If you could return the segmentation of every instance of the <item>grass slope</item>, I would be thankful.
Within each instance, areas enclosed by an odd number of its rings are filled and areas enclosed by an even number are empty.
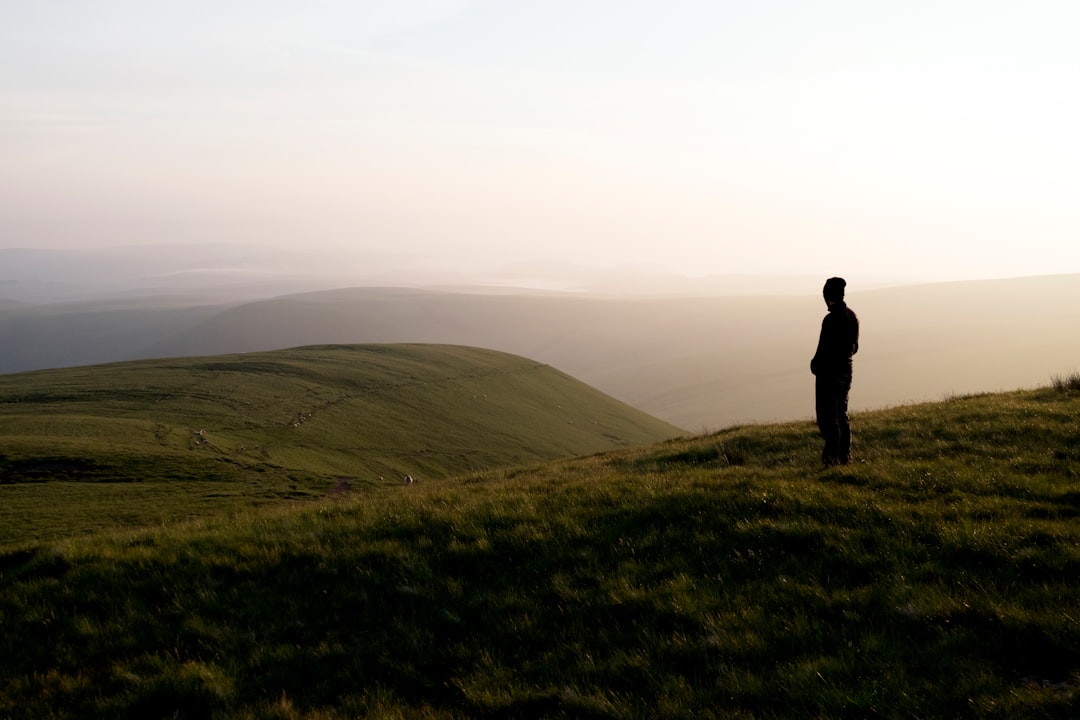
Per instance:
[[[618,402],[552,368],[523,358],[481,349],[449,346],[398,345],[390,346],[327,346],[243,355],[146,361],[0,376],[0,544],[55,537],[122,524],[153,524],[259,503],[326,495],[347,478],[351,489],[398,481],[407,472],[422,481],[474,470],[585,454],[677,436],[682,431]]]
[[[529,467],[466,474],[440,483],[382,489],[289,509],[276,508],[176,527],[31,546],[0,555],[0,714],[14,718],[139,717],[232,718],[911,718],[1072,718],[1080,714],[1080,492],[1080,393],[1049,390],[965,398],[856,415],[857,463],[842,468],[818,469],[819,440],[811,423],[733,428],[718,434]]]

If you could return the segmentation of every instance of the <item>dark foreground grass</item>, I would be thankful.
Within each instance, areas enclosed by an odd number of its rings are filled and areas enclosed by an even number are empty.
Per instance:
[[[376,490],[289,510],[277,508],[179,527],[26,547],[0,557],[0,716],[15,718],[145,717],[150,718],[828,718],[1077,717],[1080,712],[1080,488],[1080,397],[1048,391],[972,397],[857,416],[857,463],[823,472],[815,466],[819,441],[810,423],[732,429],[715,435],[541,466],[485,472],[434,484]]]

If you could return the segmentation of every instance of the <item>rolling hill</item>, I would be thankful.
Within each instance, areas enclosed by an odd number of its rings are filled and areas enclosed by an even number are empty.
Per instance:
[[[50,507],[34,501],[53,493],[76,494],[99,512],[66,515],[70,529],[86,522],[90,529],[120,521],[135,524],[202,514],[224,507],[325,494],[340,486],[355,489],[399,481],[407,473],[421,482],[476,470],[588,454],[680,435],[682,431],[619,402],[544,364],[499,352],[454,346],[385,345],[381,346],[322,346],[261,353],[132,362],[0,376],[0,480],[19,489],[7,495],[2,542],[43,536],[54,523],[36,514]],[[115,510],[138,498],[142,510]],[[163,516],[156,509],[164,503],[175,507]]]

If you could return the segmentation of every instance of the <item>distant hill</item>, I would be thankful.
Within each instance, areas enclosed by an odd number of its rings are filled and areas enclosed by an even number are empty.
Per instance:
[[[237,493],[228,483],[252,483],[271,499],[290,494],[325,494],[343,479],[352,488],[399,481],[407,473],[424,482],[456,473],[586,454],[678,436],[683,431],[617,401],[555,369],[531,360],[494,351],[452,346],[386,345],[311,347],[263,353],[133,362],[0,376],[0,477],[5,482],[117,482],[146,484],[191,479],[219,484],[213,492]]]
[[[197,306],[162,300],[0,307],[0,372],[143,358],[258,351],[326,343],[440,343],[483,347],[525,356],[557,367],[588,384],[654,416],[695,431],[745,423],[804,418],[813,415],[813,389],[808,367],[825,307],[820,298],[820,282],[807,283],[800,294],[693,297],[608,296],[485,289],[444,291],[403,288],[367,287],[289,295],[242,303]],[[1080,274],[863,290],[852,277],[848,295],[863,321],[862,348],[857,358],[853,408],[868,409],[962,393],[1036,387],[1047,382],[1051,374],[1080,369],[1080,309]]]
[[[140,298],[126,301],[63,303],[44,305],[0,302],[0,373],[8,373],[161,357],[157,348],[160,344],[226,310],[230,306],[217,304],[200,305],[187,298],[164,301]]]
[[[454,293],[392,288],[359,288],[289,296],[239,305],[221,312],[148,350],[156,354],[213,353],[335,341],[364,342],[442,342],[487,347],[530,357],[553,365],[635,407],[680,426],[700,430],[744,423],[804,418],[813,415],[813,382],[808,369],[825,309],[818,282],[799,295],[691,297],[612,297],[561,295]],[[963,393],[1031,388],[1046,384],[1051,374],[1080,368],[1080,312],[1080,275],[933,284],[869,290],[849,289],[851,303],[862,319],[863,332],[852,399],[854,409],[869,409]]]
[[[392,250],[352,249],[335,254],[323,247],[317,254],[300,245],[280,246],[218,243],[113,246],[76,249],[42,248],[0,248],[0,306],[5,299],[42,303],[65,302],[96,302],[140,296],[153,298],[186,295],[204,302],[249,300],[302,292],[354,286],[410,286],[452,290],[484,288],[538,288],[596,294],[681,295],[735,295],[780,293],[805,286],[806,278],[786,276],[767,277],[733,274],[690,278],[648,266],[621,265],[607,268],[592,268],[568,262],[523,262],[485,269],[455,270],[435,268],[424,256]]]
[[[222,243],[191,245],[136,245],[80,249],[0,248],[0,298],[36,303],[109,301],[133,297],[154,298],[185,296],[202,303],[250,299],[319,288],[340,286],[344,281],[340,275],[329,285],[334,275],[312,269],[323,261],[299,249],[288,251]]]

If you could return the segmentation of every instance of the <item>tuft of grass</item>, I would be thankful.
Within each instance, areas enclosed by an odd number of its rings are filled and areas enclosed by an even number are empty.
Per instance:
[[[1051,378],[1052,386],[1056,391],[1063,392],[1075,392],[1080,391],[1080,372],[1073,372],[1066,375],[1056,375]]]
[[[1080,714],[1080,492],[1080,397],[1047,390],[971,397],[855,415],[856,462],[821,470],[817,430],[810,422],[747,427],[556,462],[479,470],[446,479],[209,518],[199,522],[16,547],[0,555],[0,714],[6,717],[417,718],[694,718],[889,717],[1072,718]]]

